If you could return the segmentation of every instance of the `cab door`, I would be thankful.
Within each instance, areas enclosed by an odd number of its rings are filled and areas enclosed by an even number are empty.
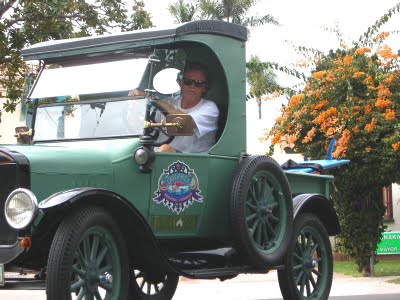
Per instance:
[[[157,236],[173,237],[180,236],[190,236],[196,234],[200,225],[201,217],[208,200],[208,175],[209,154],[175,153],[156,153],[156,158],[153,165],[150,188],[149,222],[154,232]]]

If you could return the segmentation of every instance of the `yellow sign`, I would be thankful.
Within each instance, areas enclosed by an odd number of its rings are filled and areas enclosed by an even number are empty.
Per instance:
[[[154,231],[159,231],[163,230],[174,231],[192,231],[196,230],[197,225],[198,221],[198,216],[194,215],[167,215],[163,216],[162,214],[158,216],[152,216],[151,221],[151,225]]]

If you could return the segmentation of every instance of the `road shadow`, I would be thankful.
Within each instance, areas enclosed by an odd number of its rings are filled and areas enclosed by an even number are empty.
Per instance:
[[[395,293],[397,294],[382,294],[362,295],[342,296],[335,296],[329,297],[329,300],[399,300],[400,298],[400,293]],[[275,299],[269,299],[272,300],[282,300],[282,298],[277,298]],[[253,299],[256,300],[266,300],[264,299]]]

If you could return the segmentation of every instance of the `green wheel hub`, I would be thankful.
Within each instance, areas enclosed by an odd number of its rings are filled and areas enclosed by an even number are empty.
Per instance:
[[[310,227],[306,227],[299,233],[293,255],[293,260],[294,280],[300,294],[305,299],[319,299],[319,295],[325,288],[327,279],[329,275],[328,261],[327,260],[328,255],[326,247],[324,245],[320,232]]]
[[[269,171],[259,171],[252,177],[246,202],[246,222],[249,234],[253,242],[259,250],[267,254],[274,251],[276,247],[280,244],[284,236],[286,228],[286,213],[287,209],[285,200],[283,194],[282,187],[278,180]]]
[[[72,280],[70,289],[72,293],[76,295],[76,299],[114,299],[118,298],[118,293],[121,282],[120,273],[121,275],[121,264],[117,246],[113,238],[108,230],[101,226],[95,226],[88,229],[82,237],[75,252],[72,268]]]

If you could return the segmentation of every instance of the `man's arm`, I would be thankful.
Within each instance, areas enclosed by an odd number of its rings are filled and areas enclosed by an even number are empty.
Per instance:
[[[153,105],[158,109],[163,112],[166,112],[166,114],[186,114],[186,113],[178,109],[174,106],[170,104],[163,100],[153,100]]]

